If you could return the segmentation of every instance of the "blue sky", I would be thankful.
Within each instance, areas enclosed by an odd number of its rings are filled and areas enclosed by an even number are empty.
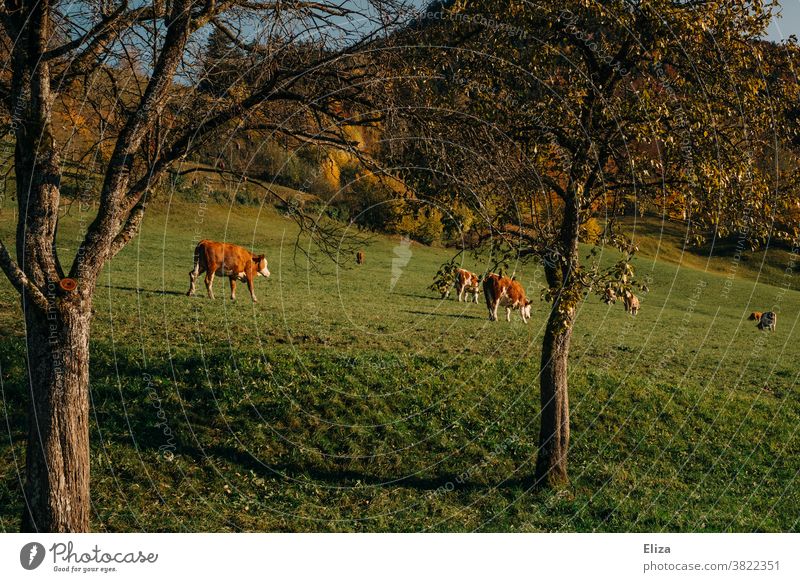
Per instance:
[[[782,10],[782,17],[778,20],[773,22],[770,26],[768,37],[772,40],[778,41],[794,33],[800,39],[800,0],[781,0]]]

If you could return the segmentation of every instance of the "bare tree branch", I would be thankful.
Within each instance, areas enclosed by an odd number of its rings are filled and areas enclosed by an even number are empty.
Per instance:
[[[47,299],[39,288],[31,281],[27,277],[10,255],[7,249],[0,239],[0,266],[7,277],[20,294],[27,294],[41,310],[47,311],[49,304]]]

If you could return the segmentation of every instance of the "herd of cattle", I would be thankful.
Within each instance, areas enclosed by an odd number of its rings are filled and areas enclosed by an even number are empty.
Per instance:
[[[532,301],[527,298],[524,288],[517,280],[491,273],[484,279],[482,285],[490,320],[495,322],[498,318],[498,307],[503,306],[506,310],[506,318],[509,322],[513,310],[519,310],[523,320],[526,324],[531,317]],[[472,302],[477,303],[481,288],[481,282],[477,274],[460,268],[455,271],[454,285],[458,301],[469,301],[468,295],[471,295]],[[451,287],[447,287],[442,294],[443,298],[449,297]]]
[[[235,291],[237,281],[246,282],[253,302],[257,302],[253,283],[257,276],[270,277],[265,255],[256,255],[237,245],[202,239],[195,248],[193,269],[189,273],[190,284],[187,296],[194,295],[196,278],[205,272],[205,284],[208,296],[213,299],[213,282],[215,275],[229,277],[232,301],[236,299]],[[447,298],[454,286],[458,301],[470,301],[477,303],[482,288],[491,321],[498,321],[498,307],[506,308],[506,320],[510,322],[512,310],[519,310],[524,323],[531,318],[532,301],[527,298],[524,288],[516,279],[492,273],[488,274],[482,281],[478,275],[460,267],[456,270],[453,284],[442,291],[442,298]],[[772,311],[751,313],[749,320],[758,321],[758,329],[776,331],[777,314]],[[626,312],[635,316],[640,308],[639,299],[629,290],[624,290],[623,301]],[[613,289],[607,288],[602,299],[608,304],[615,304],[617,297]],[[359,250],[356,256],[356,263],[362,266],[365,262],[365,253]],[[647,285],[641,285],[641,291],[648,292]]]
[[[532,301],[527,298],[524,288],[516,279],[491,273],[483,280],[482,285],[490,321],[496,321],[498,308],[502,305],[506,310],[506,318],[509,322],[512,310],[519,310],[523,320],[526,324],[531,317]],[[478,275],[467,270],[460,268],[456,270],[453,285],[456,291],[458,301],[469,301],[469,294],[474,303],[478,303],[478,297],[481,291],[481,282]],[[640,306],[639,299],[631,292],[626,289],[623,299],[626,312],[634,316],[638,313]],[[615,292],[610,288],[605,291],[604,300],[607,304],[614,304],[617,298]],[[442,299],[450,296],[450,286],[442,291]]]

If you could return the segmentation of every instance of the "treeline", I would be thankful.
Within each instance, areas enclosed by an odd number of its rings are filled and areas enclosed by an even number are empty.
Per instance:
[[[545,20],[527,25],[523,36],[498,6],[496,26],[481,25],[481,6],[468,8],[448,2],[432,4],[429,10],[382,42],[400,58],[382,60],[383,53],[354,55],[346,70],[358,81],[361,72],[381,70],[386,78],[428,74],[422,83],[383,83],[384,110],[372,120],[364,120],[365,113],[329,95],[321,124],[313,110],[282,101],[251,119],[245,128],[224,125],[204,138],[166,178],[151,187],[156,197],[168,190],[191,199],[208,198],[221,202],[256,204],[265,200],[264,191],[246,187],[246,180],[254,179],[300,191],[308,207],[328,218],[378,232],[405,234],[424,244],[476,244],[487,231],[469,191],[515,188],[542,191],[531,213],[558,214],[562,200],[540,182],[558,178],[566,154],[548,135],[546,116],[535,113],[548,98],[541,87],[513,77],[503,66],[492,69],[453,50],[431,49],[456,38],[474,51],[504,35],[511,38],[520,59],[535,48],[535,25],[550,26]],[[113,154],[108,134],[130,106],[140,98],[149,80],[148,54],[134,45],[126,50],[126,58],[102,66],[103,74],[75,78],[54,104],[55,130],[65,143],[62,195],[90,202],[100,199],[101,173]],[[237,100],[271,73],[264,70],[264,56],[246,49],[237,35],[215,26],[199,47],[193,66],[197,82],[190,88],[209,109],[181,109],[180,97],[191,90],[179,78],[172,87],[176,102],[165,112],[162,129],[152,132],[150,148],[155,152],[173,127],[201,115],[211,115]],[[525,132],[541,121],[539,145],[528,168],[519,166],[519,155],[487,135],[480,139],[496,151],[453,163],[430,149],[436,139],[465,137],[476,131],[449,112],[434,120],[389,110],[409,105],[469,109],[500,127],[516,115],[520,123],[507,125],[511,132]],[[581,241],[594,242],[602,239],[605,215],[653,214],[681,221],[693,221],[692,205],[681,188],[666,187],[654,195],[650,183],[632,181],[610,209],[603,196],[594,201],[594,213],[581,224]],[[767,173],[775,169],[781,177],[774,184],[784,193],[797,191],[795,146],[800,144],[797,131],[781,131],[760,140],[759,150],[750,151],[752,172]],[[762,92],[791,93],[796,82],[791,71],[797,60],[794,47],[750,40],[765,55],[758,68]],[[276,45],[283,69],[302,69],[305,63],[324,59],[329,49],[321,42],[295,42],[290,49]],[[774,220],[773,239],[791,241],[800,218],[800,199],[783,205]],[[632,83],[639,100],[656,102],[671,84],[657,82],[657,77],[642,75]],[[542,79],[559,88],[575,74],[568,59],[552,57]],[[656,137],[632,133],[626,140],[631,151],[668,150],[670,145]],[[800,105],[791,104],[770,113],[783,127],[797,127]],[[200,168],[224,173],[228,185],[184,173],[192,161]],[[746,232],[746,225],[732,228],[723,238],[736,241],[744,231],[751,246],[764,245],[768,236]],[[744,177],[717,176],[717,187],[747,189],[754,181]],[[577,28],[573,18],[573,37],[602,38],[602,26]],[[776,211],[774,203],[747,209],[757,223]],[[496,177],[496,161],[506,156],[508,174]],[[9,133],[14,124],[13,111],[0,110]],[[429,141],[423,145],[404,140],[404,134],[417,134]],[[14,149],[5,142],[3,167],[9,167]],[[324,91],[325,82],[316,78],[307,92]],[[674,65],[663,66],[665,78],[676,76]],[[0,46],[1,57],[10,58],[10,46]],[[441,119],[451,127],[430,132]],[[623,167],[625,158],[610,161],[610,167]],[[8,69],[3,69],[0,81],[10,82]],[[601,61],[605,56],[601,44],[594,47]],[[396,49],[411,40],[414,50]],[[702,225],[706,233],[714,230],[714,222]],[[655,179],[661,171],[655,164],[650,175]],[[610,68],[623,66],[609,57]],[[536,140],[520,135],[529,146]]]

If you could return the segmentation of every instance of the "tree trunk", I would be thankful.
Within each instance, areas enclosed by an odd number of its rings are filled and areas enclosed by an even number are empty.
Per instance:
[[[568,482],[567,461],[570,433],[568,385],[568,359],[576,309],[581,296],[579,283],[576,279],[576,270],[579,266],[578,244],[580,220],[579,216],[580,190],[573,185],[567,191],[558,250],[545,265],[544,269],[549,288],[554,295],[553,305],[546,326],[542,348],[540,370],[540,387],[541,409],[539,444],[535,476],[535,484],[546,487],[558,487]]]
[[[81,300],[80,292],[64,293],[53,283],[46,292],[50,307],[46,313],[25,301],[25,314],[30,397],[26,464],[25,503],[22,519],[22,532],[89,532],[90,499],[89,494],[89,338],[91,307],[89,300]]]
[[[538,485],[552,487],[562,485],[568,482],[567,461],[570,433],[568,386],[568,363],[570,343],[573,326],[573,309],[565,313],[558,313],[558,301],[557,300],[547,322],[542,347],[540,381],[541,405],[541,416],[539,446],[536,467],[535,480]]]

